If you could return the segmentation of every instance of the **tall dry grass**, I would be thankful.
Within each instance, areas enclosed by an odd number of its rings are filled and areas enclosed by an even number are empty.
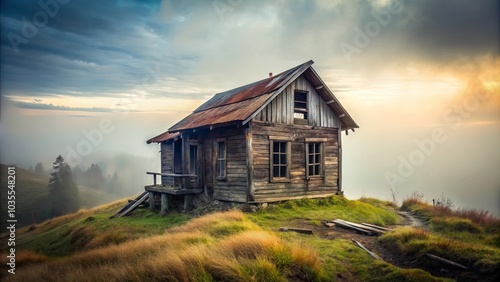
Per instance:
[[[60,281],[226,281],[270,281],[303,280],[312,281],[321,277],[322,271],[318,255],[309,248],[288,244],[272,234],[264,231],[247,220],[239,210],[222,213],[212,214],[192,220],[185,225],[173,228],[165,234],[126,242],[78,253],[63,259],[43,260],[43,264],[29,264],[14,276],[7,277],[7,281],[37,281],[41,280]]]
[[[470,220],[471,222],[480,226],[486,230],[484,231],[499,232],[500,234],[500,218],[487,211],[475,209],[455,209],[450,208],[450,205],[429,205],[423,201],[423,195],[414,192],[411,196],[405,199],[402,204],[401,209],[415,212],[429,219],[432,217],[459,218]]]

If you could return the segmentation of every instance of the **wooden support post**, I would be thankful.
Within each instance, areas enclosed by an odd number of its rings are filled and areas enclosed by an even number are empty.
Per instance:
[[[247,129],[246,130],[246,147],[247,175],[248,191],[247,200],[250,201],[254,201],[255,197],[255,188],[253,178],[254,171],[253,166],[253,160],[252,139],[252,122],[250,122]]]
[[[186,132],[181,134],[182,144],[182,173],[185,174],[189,174],[189,159],[190,155],[189,138],[189,134]],[[182,179],[183,187],[185,189],[189,189],[191,188],[190,181],[190,177],[186,177]]]
[[[155,197],[154,192],[149,192],[149,196],[150,210],[153,211],[155,210]]]
[[[188,194],[184,195],[184,210],[188,211],[192,209],[193,203],[193,195],[191,194]]]
[[[342,148],[341,129],[340,127],[337,131],[338,143],[338,174],[337,185],[338,193],[342,195],[343,191],[342,186]]]
[[[168,203],[168,194],[164,193],[161,193],[161,204],[160,213],[161,215],[165,215],[168,211],[169,210]]]

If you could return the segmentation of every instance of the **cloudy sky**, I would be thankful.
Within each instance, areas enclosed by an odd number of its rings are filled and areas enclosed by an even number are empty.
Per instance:
[[[28,166],[39,161],[49,164],[58,154],[69,157],[72,163],[87,163],[122,153],[158,157],[158,146],[145,144],[145,140],[164,131],[214,94],[266,77],[269,72],[277,73],[312,59],[316,70],[361,127],[344,138],[344,189],[348,197],[370,196],[391,199],[393,193],[400,198],[417,191],[423,192],[428,200],[444,195],[453,199],[457,206],[486,209],[500,214],[500,109],[499,2],[495,0],[472,1],[458,0],[433,1],[360,0],[274,1],[224,0],[207,1],[57,0],[35,1],[1,1],[1,162]]]

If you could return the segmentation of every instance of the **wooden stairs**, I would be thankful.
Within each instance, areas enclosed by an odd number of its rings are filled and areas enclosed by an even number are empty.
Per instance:
[[[149,197],[149,192],[145,191],[142,193],[133,200],[129,200],[129,202],[116,213],[109,218],[123,217],[132,211],[136,208],[142,203],[146,201]]]

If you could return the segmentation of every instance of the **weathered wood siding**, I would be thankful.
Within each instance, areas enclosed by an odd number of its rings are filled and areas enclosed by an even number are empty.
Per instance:
[[[214,158],[213,151],[213,139],[204,139],[202,144],[203,152],[202,171],[204,178],[204,185],[208,196],[211,197],[213,196],[214,178],[213,162]]]
[[[338,160],[338,129],[328,128],[324,127],[313,129],[311,126],[303,125],[272,124],[254,121],[252,123],[253,174],[254,190],[254,201],[261,202],[283,200],[288,198],[297,197],[327,195],[335,194],[338,190],[338,180],[339,173]],[[291,157],[290,182],[282,183],[274,182],[270,182],[270,145],[269,136],[291,139]],[[323,179],[306,179],[306,170],[305,138],[325,138],[328,140],[324,144],[324,158],[325,174]]]
[[[246,157],[246,145],[245,132],[244,128],[225,128],[223,129],[215,129],[210,132],[204,146],[205,152],[205,165],[209,159],[212,163],[205,167],[206,171],[206,180],[207,186],[211,181],[213,188],[213,200],[219,200],[241,202],[247,202],[248,187],[247,183],[248,179]],[[217,149],[217,140],[224,137],[226,144],[227,172],[227,176],[225,180],[217,180],[215,176],[215,153]]]
[[[161,172],[164,173],[173,173],[173,143],[171,142],[163,142],[160,144],[161,164]],[[173,185],[174,181],[172,177],[162,176],[161,175],[161,180],[162,184],[167,185]]]
[[[339,119],[328,106],[326,102],[317,92],[307,79],[301,76],[294,81],[286,88],[262,110],[255,116],[254,120],[276,123],[294,124],[294,94],[296,90],[308,91],[308,125],[313,126],[339,128]]]

